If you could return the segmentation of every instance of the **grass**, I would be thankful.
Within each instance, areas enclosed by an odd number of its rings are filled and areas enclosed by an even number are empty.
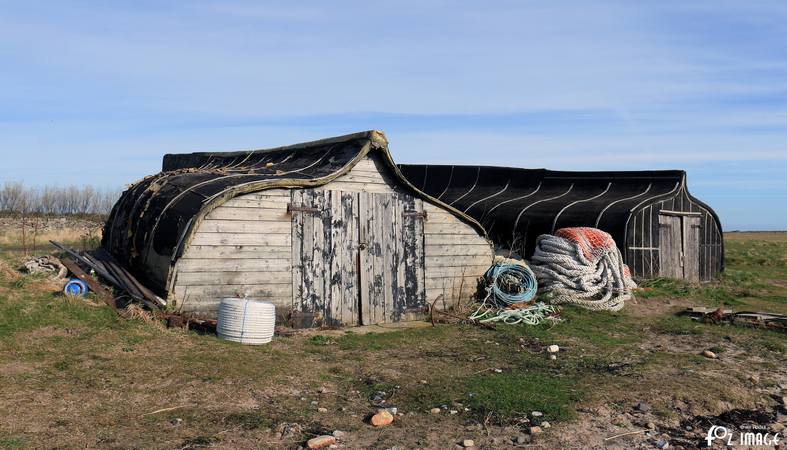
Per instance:
[[[580,417],[578,409],[604,406],[623,412],[639,400],[653,404],[654,420],[678,420],[684,412],[673,407],[677,398],[696,409],[717,414],[720,401],[751,408],[762,400],[747,381],[748,373],[778,374],[787,347],[783,333],[735,326],[706,324],[672,314],[685,304],[731,305],[736,309],[785,310],[787,242],[742,240],[728,242],[728,269],[720,281],[702,286],[668,280],[649,280],[635,303],[616,313],[587,311],[576,307],[563,307],[561,324],[534,326],[499,326],[493,331],[469,325],[446,325],[372,333],[346,332],[278,337],[268,346],[255,347],[220,341],[216,337],[165,329],[140,320],[124,321],[106,307],[92,307],[57,294],[58,286],[44,277],[23,276],[13,268],[20,262],[17,253],[0,251],[0,410],[15,412],[0,422],[0,448],[84,447],[196,448],[205,446],[295,448],[310,437],[338,429],[348,431],[347,448],[431,447],[446,448],[467,437],[488,446],[487,435],[467,432],[468,425],[486,423],[490,435],[503,435],[536,409],[556,427]],[[362,420],[375,410],[368,400],[381,390],[405,414],[383,431],[373,430]],[[298,423],[292,437],[284,437],[271,430]],[[553,343],[562,347],[555,360],[550,360],[543,349]],[[705,348],[720,354],[720,360],[709,360],[698,355]],[[458,414],[429,414],[430,409],[444,406]],[[151,415],[152,411],[175,406],[179,409]],[[662,308],[643,315],[643,307]]]

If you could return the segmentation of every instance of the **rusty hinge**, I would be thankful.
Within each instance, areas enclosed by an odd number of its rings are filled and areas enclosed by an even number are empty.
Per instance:
[[[301,206],[296,206],[288,202],[287,207],[287,211],[288,213],[297,212],[302,212],[319,213],[320,211],[318,208]]]
[[[403,214],[404,217],[419,217],[423,219],[425,221],[427,221],[427,212],[425,211],[421,212],[415,211],[404,211]]]

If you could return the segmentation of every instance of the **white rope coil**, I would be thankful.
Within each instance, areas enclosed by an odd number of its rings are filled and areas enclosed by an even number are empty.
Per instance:
[[[543,235],[538,237],[534,254],[531,260],[531,268],[536,275],[540,290],[548,295],[550,302],[554,304],[575,304],[591,310],[601,310],[618,311],[623,307],[626,301],[631,299],[631,290],[637,287],[631,278],[628,269],[623,262],[621,254],[609,235],[599,230],[589,229],[593,234],[606,236],[610,245],[588,247],[588,241],[583,242],[585,249],[592,248],[592,252],[588,255],[579,243],[559,236]]]

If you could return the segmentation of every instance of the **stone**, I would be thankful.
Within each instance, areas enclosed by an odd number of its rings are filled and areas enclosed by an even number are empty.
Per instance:
[[[531,438],[527,435],[523,434],[519,434],[516,438],[515,440],[517,444],[526,444],[530,442]]]
[[[532,411],[531,414],[532,417],[542,417],[543,415],[543,413],[539,411]]]
[[[345,432],[344,432],[340,430],[334,430],[332,434],[335,438],[340,439],[345,436]]]
[[[371,424],[375,427],[383,427],[388,425],[392,423],[394,419],[393,415],[387,411],[384,410],[374,415],[370,420]]]
[[[545,421],[540,424],[541,427],[546,429],[551,427],[551,424],[549,422]]]
[[[556,360],[557,358],[558,357],[554,354],[550,354],[552,355],[549,355],[550,360]]]
[[[323,413],[327,413],[328,411],[328,409],[323,407],[319,407],[318,410],[318,412]]]
[[[428,384],[428,381],[426,380],[420,380],[420,383],[423,384]]]
[[[635,407],[638,411],[643,412],[647,412],[651,410],[652,409],[650,405],[648,403],[644,402],[639,402]]]
[[[661,450],[665,450],[669,448],[669,442],[665,440],[661,439],[656,442],[656,447]]]
[[[464,448],[463,446],[459,444],[455,444],[453,447],[453,450],[463,450]]]
[[[547,352],[550,353],[558,353],[560,350],[559,346],[554,344],[547,346]]]
[[[441,411],[441,409],[437,407],[433,408],[430,411],[431,414],[439,414]]]
[[[392,415],[397,415],[398,411],[398,408],[396,407],[387,407],[389,408],[384,408],[378,409],[378,412],[385,411],[389,412]]]
[[[539,426],[531,426],[529,429],[531,435],[538,434],[542,432],[542,428]]]
[[[759,375],[755,374],[751,374],[748,378],[752,383],[759,383],[760,379]]]
[[[170,423],[173,427],[178,426],[183,422],[183,419],[179,418],[176,418],[172,420],[171,419]]]
[[[458,410],[451,410],[448,412],[452,415],[458,414]]]
[[[311,439],[307,441],[307,445],[309,449],[318,449],[328,447],[336,443],[336,438],[332,436],[328,435],[323,435]]]
[[[709,350],[705,350],[700,354],[703,356],[710,359],[717,359],[718,357],[715,353]]]
[[[501,369],[497,368],[493,370],[495,371],[493,372],[497,373],[501,373],[504,371]]]
[[[464,440],[463,440],[462,444],[464,448],[470,448],[475,446],[475,444],[473,440],[471,439],[466,439]]]
[[[318,401],[311,401],[310,404],[313,405],[318,405]]]

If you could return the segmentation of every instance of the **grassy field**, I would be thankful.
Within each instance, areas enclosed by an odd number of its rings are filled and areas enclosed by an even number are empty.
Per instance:
[[[720,282],[702,286],[658,279],[644,283],[635,300],[619,313],[593,312],[564,307],[563,322],[554,326],[499,326],[493,331],[469,325],[376,327],[278,337],[268,346],[249,347],[217,340],[212,336],[167,329],[142,319],[122,320],[106,307],[95,307],[57,295],[59,285],[48,278],[19,274],[20,252],[0,251],[0,412],[0,448],[296,448],[315,435],[344,430],[340,448],[451,448],[464,439],[473,439],[479,448],[541,447],[546,448],[625,448],[666,439],[673,447],[690,446],[706,429],[686,430],[686,424],[735,409],[776,413],[777,405],[770,395],[783,395],[780,385],[787,385],[785,335],[774,331],[698,323],[674,314],[688,304],[787,313],[787,234],[736,235],[726,241],[728,268]],[[365,421],[382,399],[399,412],[392,426],[375,430]],[[544,347],[556,343],[562,348],[556,360],[549,360]],[[530,437],[529,426],[546,420],[552,426]],[[718,360],[699,356],[706,348],[718,353]]]

